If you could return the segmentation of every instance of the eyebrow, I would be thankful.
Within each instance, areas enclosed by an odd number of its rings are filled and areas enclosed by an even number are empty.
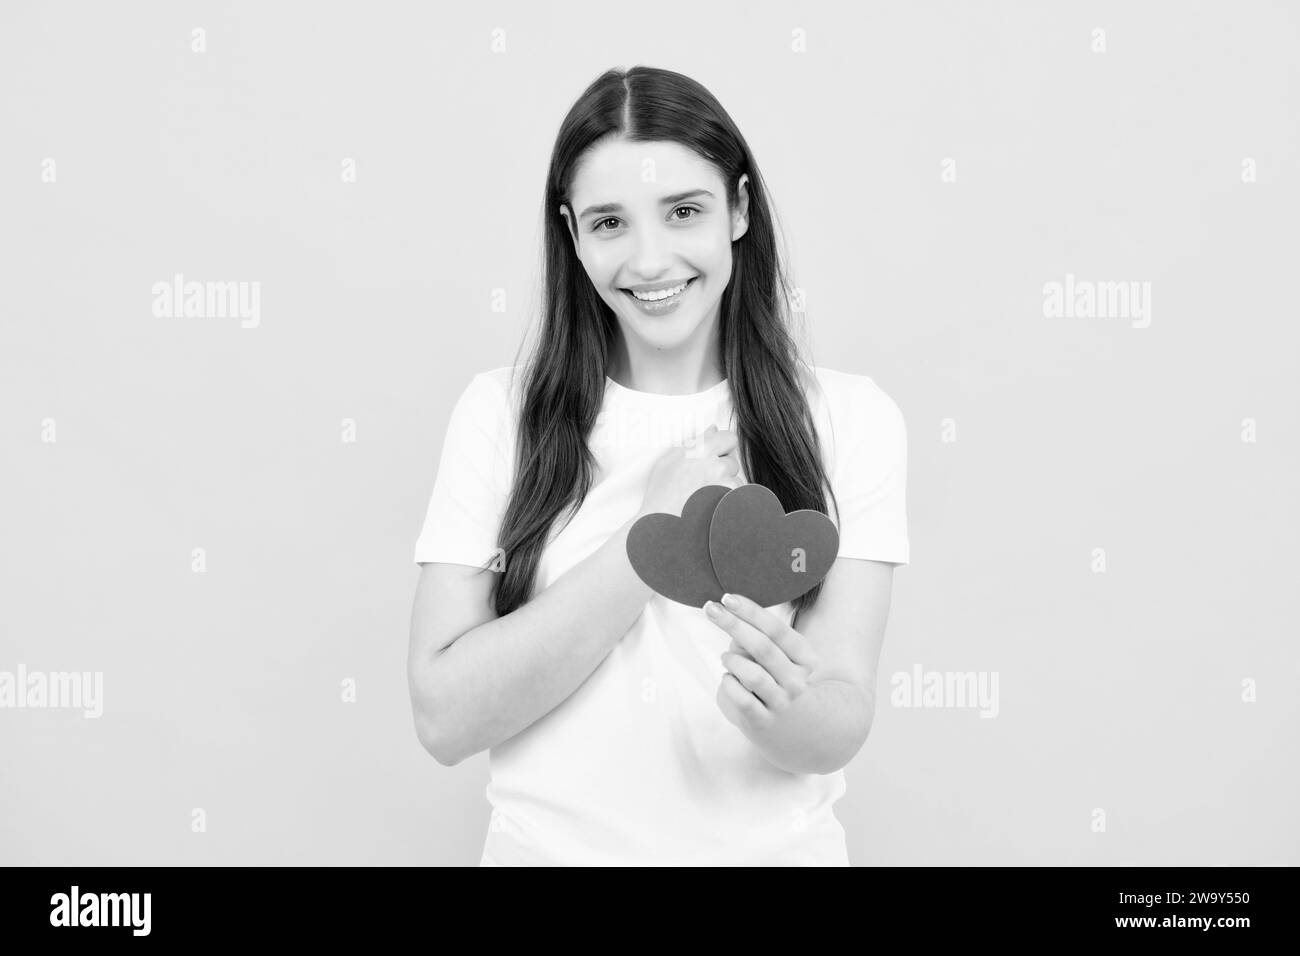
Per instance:
[[[687,199],[702,195],[716,198],[713,193],[705,189],[696,189],[663,197],[660,201],[661,205],[674,204]],[[579,215],[579,219],[583,219],[592,214],[616,212],[623,210],[622,204],[617,203],[605,203],[589,206]]]

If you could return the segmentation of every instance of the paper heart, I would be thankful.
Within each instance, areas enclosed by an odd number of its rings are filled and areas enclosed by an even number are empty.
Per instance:
[[[729,491],[714,509],[709,534],[709,550],[713,570],[724,592],[741,594],[762,607],[770,607],[794,600],[811,589],[826,576],[837,557],[839,542],[838,530],[828,516],[815,510],[803,509],[786,514],[774,492],[762,485],[751,482]]]
[[[700,608],[708,601],[721,601],[723,590],[714,572],[710,554],[711,522],[716,506],[731,489],[727,486],[706,485],[693,492],[686,502],[681,517],[664,513],[647,514],[638,519],[628,531],[626,549],[631,565],[641,579],[658,593],[676,602]]]

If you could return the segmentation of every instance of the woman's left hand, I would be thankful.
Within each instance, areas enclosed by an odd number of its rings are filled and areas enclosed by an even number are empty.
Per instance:
[[[731,636],[732,644],[721,658],[726,669],[717,694],[717,701],[725,716],[742,731],[763,732],[807,689],[811,675],[819,665],[819,656],[805,637],[770,611],[740,594],[724,595],[725,608],[710,601],[705,606],[706,616]]]

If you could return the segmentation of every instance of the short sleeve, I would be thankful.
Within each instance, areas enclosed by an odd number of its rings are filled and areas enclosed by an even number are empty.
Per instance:
[[[839,508],[839,557],[875,560],[897,564],[909,563],[909,544],[906,510],[907,440],[905,420],[897,404],[868,377],[857,375],[850,378],[831,411],[835,451],[831,478]]]
[[[498,534],[508,496],[513,457],[508,448],[512,438],[506,388],[489,373],[477,373],[461,393],[449,416],[437,471],[424,522],[414,550],[415,563],[440,562],[489,567],[497,549]]]

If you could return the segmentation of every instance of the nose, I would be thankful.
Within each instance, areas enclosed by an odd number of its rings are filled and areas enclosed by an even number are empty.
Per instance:
[[[633,248],[627,263],[629,270],[643,281],[650,282],[662,276],[671,265],[670,240],[659,227],[657,223],[648,223],[640,226],[635,232]]]

